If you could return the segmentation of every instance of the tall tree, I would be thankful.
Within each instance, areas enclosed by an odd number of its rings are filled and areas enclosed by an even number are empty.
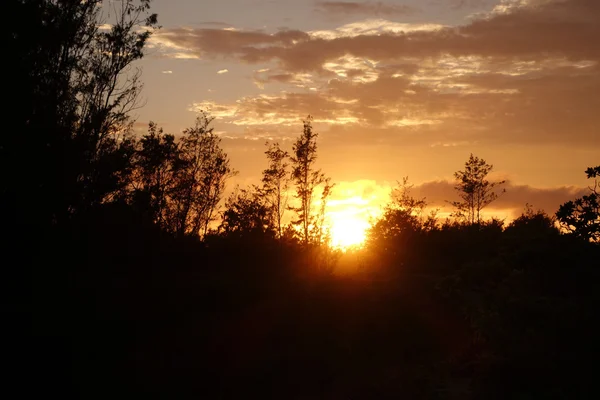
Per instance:
[[[326,212],[327,202],[335,185],[331,183],[330,177],[326,177],[322,183],[323,186],[320,198],[320,204],[318,212],[315,218],[315,222],[311,233],[316,243],[329,242],[330,238],[330,232],[326,226]]]
[[[302,242],[306,245],[318,239],[313,233],[321,231],[318,216],[313,212],[313,201],[315,190],[320,186],[324,186],[322,200],[324,205],[331,190],[331,185],[323,172],[315,166],[317,158],[317,145],[316,141],[318,134],[313,131],[312,124],[313,118],[309,115],[303,122],[303,132],[293,145],[292,168],[292,179],[296,188],[296,198],[300,204],[296,207],[291,207],[296,214],[298,219],[292,222],[298,226]]]
[[[489,173],[493,171],[493,165],[489,164],[484,160],[477,157],[471,154],[468,161],[466,162],[464,171],[455,172],[454,176],[457,181],[455,188],[459,193],[460,201],[455,201],[451,203],[456,209],[455,216],[465,219],[469,224],[479,224],[481,221],[481,211],[498,198],[498,194],[494,190],[497,186],[505,183],[505,181],[490,182],[486,178]],[[506,192],[503,189],[501,193]]]
[[[156,15],[149,12],[150,0],[125,0],[109,3],[98,0],[36,0],[24,1],[8,0],[13,7],[5,33],[8,51],[12,56],[9,64],[11,80],[19,87],[7,111],[13,131],[0,139],[0,164],[3,201],[23,211],[23,217],[36,224],[55,224],[69,219],[73,214],[111,199],[128,183],[129,163],[132,153],[132,141],[124,138],[132,124],[128,114],[139,105],[140,71],[132,68],[135,62],[144,56],[144,47],[157,24]],[[26,159],[30,173],[25,176],[14,173],[14,166],[22,164]]]
[[[271,219],[277,230],[278,237],[282,238],[282,220],[287,207],[288,200],[289,178],[288,169],[289,165],[286,161],[290,155],[287,152],[281,149],[278,142],[272,143],[266,142],[267,149],[265,153],[269,162],[268,168],[263,171],[262,185],[263,184],[262,190],[266,197],[269,206]]]
[[[168,215],[170,195],[175,183],[175,170],[178,166],[179,148],[174,135],[164,133],[163,129],[158,127],[155,123],[150,122],[147,134],[140,139],[135,160],[135,174],[134,172],[132,201],[136,209],[140,210],[163,229],[168,229]]]
[[[207,232],[211,223],[215,220],[218,206],[223,196],[227,179],[236,173],[231,167],[229,158],[220,145],[221,139],[213,133],[213,129],[210,125],[214,118],[210,117],[202,111],[197,119],[194,127],[185,130],[179,144],[179,151],[174,173],[175,184],[171,192],[170,228],[178,236],[191,234],[204,236]]]
[[[576,236],[589,241],[600,241],[600,195],[598,179],[600,176],[600,166],[591,167],[586,170],[586,174],[588,179],[594,178],[594,186],[589,188],[590,193],[560,206],[556,214],[558,220],[562,227]]]
[[[194,235],[205,236],[211,223],[215,220],[220,202],[223,196],[227,179],[235,173],[230,166],[229,158],[220,145],[220,138],[214,134],[211,124],[213,118],[202,112],[198,117],[194,127],[185,130],[177,141],[173,135],[166,134],[153,123],[150,124],[148,134],[141,138],[135,164],[136,168],[134,176],[132,201],[134,205],[151,215],[152,220],[165,230],[177,236]]]

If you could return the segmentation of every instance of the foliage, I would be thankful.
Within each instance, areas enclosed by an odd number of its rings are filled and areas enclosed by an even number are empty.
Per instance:
[[[13,207],[23,210],[32,224],[64,223],[73,215],[108,201],[113,201],[128,183],[133,146],[128,134],[131,126],[129,113],[139,105],[140,71],[131,68],[144,54],[144,48],[157,24],[156,15],[149,12],[150,0],[125,0],[111,4],[110,8],[100,0],[78,1],[34,0],[10,2],[13,6],[8,30],[7,45],[12,59],[8,75],[19,90],[7,113],[17,134],[3,135],[0,146],[2,192]],[[24,181],[11,172],[11,165],[16,165],[24,156],[26,152],[30,170],[35,172]]]
[[[411,191],[414,185],[409,184],[408,177],[405,177],[396,188],[392,189],[391,200],[384,208],[382,216],[373,223],[368,233],[368,241],[373,245],[381,246],[384,243],[395,240],[415,234],[435,224],[435,213],[427,217],[423,216],[427,203],[425,199],[416,199],[411,195]]]
[[[324,212],[324,208],[332,188],[330,181],[320,169],[316,169],[315,165],[317,158],[317,145],[316,141],[318,134],[313,131],[312,124],[313,118],[309,115],[303,122],[303,132],[293,145],[292,168],[292,179],[296,188],[296,198],[300,204],[299,206],[290,208],[297,214],[297,219],[293,221],[294,225],[298,226],[302,242],[306,245],[313,243],[320,243],[322,237]],[[313,204],[315,191],[319,186],[323,186],[321,200],[322,208],[320,213],[316,214],[313,209]]]
[[[164,134],[154,123],[150,123],[148,134],[141,138],[136,160],[136,179],[133,183],[134,188],[133,201],[137,207],[150,213],[151,219],[164,229],[177,236],[194,235],[204,236],[208,231],[210,223],[215,220],[218,206],[223,196],[227,179],[234,174],[227,155],[220,146],[220,139],[214,134],[210,124],[214,120],[205,113],[201,113],[197,118],[195,126],[184,131],[182,136],[176,141],[173,135]]]
[[[510,234],[517,234],[523,238],[523,239],[541,236],[545,238],[549,235],[559,234],[559,232],[556,226],[556,219],[542,210],[534,210],[531,205],[527,204],[524,212],[507,226],[506,232]]]
[[[166,231],[169,227],[169,208],[170,194],[174,184],[175,172],[179,150],[174,135],[167,134],[154,123],[150,122],[147,134],[140,139],[135,161],[135,172],[132,184],[134,188],[132,201],[136,208],[142,210],[147,213],[149,219]]]
[[[268,203],[260,189],[256,187],[249,189],[241,189],[237,188],[230,196],[225,205],[226,210],[223,213],[222,220],[219,229],[224,235],[229,236],[236,235],[241,237],[254,236],[274,235],[278,228],[274,223],[272,216],[272,204]]]
[[[594,186],[589,188],[590,193],[574,200],[567,202],[560,206],[556,214],[558,220],[563,228],[575,236],[587,241],[600,241],[600,195],[597,178],[600,177],[600,166],[587,168],[586,172],[588,179],[595,179]]]
[[[456,209],[455,216],[465,220],[471,224],[480,224],[481,220],[481,211],[498,198],[498,194],[493,190],[496,186],[504,184],[506,181],[491,182],[486,179],[487,175],[493,170],[493,165],[487,164],[485,160],[479,158],[471,154],[468,161],[466,162],[464,171],[459,171],[454,174],[457,181],[455,188],[458,191],[461,201],[454,201],[451,203]],[[502,193],[506,192],[503,189]]]
[[[217,208],[223,196],[227,179],[236,173],[231,168],[228,156],[220,146],[221,139],[213,133],[213,128],[209,126],[213,118],[202,112],[197,118],[195,126],[184,131],[179,143],[179,155],[175,172],[175,179],[176,183],[172,191],[172,217],[170,228],[176,235],[181,236],[189,234],[205,236],[209,228],[210,223],[215,220]]]
[[[289,164],[285,161],[290,157],[288,153],[281,149],[278,142],[270,143],[266,142],[267,149],[265,153],[269,162],[268,168],[263,171],[262,184],[263,182],[262,191],[267,200],[269,206],[270,218],[273,224],[277,229],[277,234],[280,239],[283,233],[282,226],[283,217],[286,210],[288,201],[289,177],[288,168]]]

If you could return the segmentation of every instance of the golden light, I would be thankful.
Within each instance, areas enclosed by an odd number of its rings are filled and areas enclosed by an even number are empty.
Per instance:
[[[352,182],[340,182],[335,186],[327,205],[326,223],[329,234],[331,247],[346,250],[352,247],[360,247],[364,244],[371,220],[379,215],[381,211],[381,205],[387,202],[389,187],[382,188],[374,181],[361,180]]]
[[[369,226],[369,222],[354,215],[336,214],[338,215],[331,215],[331,243],[333,247],[344,249],[355,246],[359,246],[364,243],[366,236],[366,232]]]

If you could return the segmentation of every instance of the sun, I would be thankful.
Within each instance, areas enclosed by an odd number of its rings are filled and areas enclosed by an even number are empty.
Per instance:
[[[339,215],[332,218],[331,225],[331,234],[332,246],[337,248],[346,249],[350,247],[363,245],[366,237],[366,232],[369,226],[368,222],[355,216]]]

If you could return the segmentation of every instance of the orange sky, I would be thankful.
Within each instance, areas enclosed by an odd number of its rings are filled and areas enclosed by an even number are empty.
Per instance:
[[[233,184],[256,183],[264,166],[264,140],[276,139],[289,149],[302,128],[301,119],[310,113],[315,117],[315,129],[319,134],[320,167],[337,182],[331,211],[368,213],[379,208],[394,182],[407,175],[417,186],[416,193],[429,199],[435,206],[446,207],[444,200],[455,200],[451,174],[461,168],[471,152],[495,165],[495,177],[508,179],[507,192],[494,206],[502,216],[520,212],[527,202],[553,213],[559,204],[579,194],[586,183],[584,169],[599,163],[600,140],[600,0],[504,0],[358,1],[226,0],[214,1],[154,0],[154,7],[164,28],[152,39],[150,53],[143,62],[146,106],[138,114],[139,127],[153,119],[174,134],[193,123],[195,110],[204,109],[216,116],[215,126],[239,174]]]

